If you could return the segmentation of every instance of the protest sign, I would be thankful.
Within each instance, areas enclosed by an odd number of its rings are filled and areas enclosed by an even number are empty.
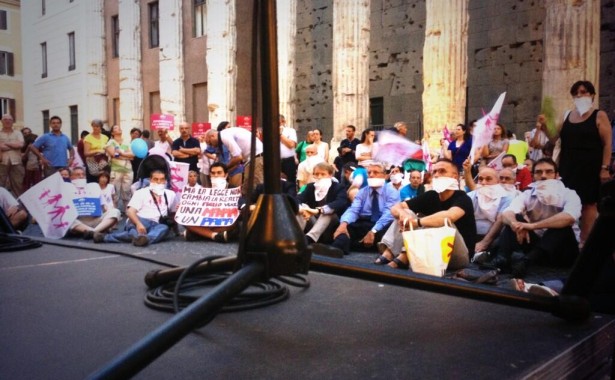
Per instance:
[[[63,180],[59,173],[55,173],[32,187],[19,198],[25,206],[30,214],[35,218],[44,236],[48,238],[59,239],[63,237],[67,232],[70,226],[78,216],[77,211],[72,201],[74,196],[72,192],[66,193]]]
[[[152,130],[162,129],[166,129],[170,131],[174,131],[174,116],[167,114],[152,114],[150,117],[150,124]]]
[[[189,169],[189,164],[174,161],[170,161],[169,164],[171,176],[171,189],[176,193],[181,192],[187,182]]]
[[[252,130],[252,117],[250,116],[237,116],[237,127],[240,127],[246,129],[250,131]]]
[[[207,122],[194,122],[196,123],[192,123],[192,137],[197,138],[197,139],[202,136],[206,134],[207,131],[211,129],[211,123]]]
[[[179,224],[187,226],[218,227],[227,227],[233,225],[239,216],[238,201],[241,195],[241,187],[229,189],[195,188],[185,187],[181,193],[180,202],[175,217],[175,221]]]

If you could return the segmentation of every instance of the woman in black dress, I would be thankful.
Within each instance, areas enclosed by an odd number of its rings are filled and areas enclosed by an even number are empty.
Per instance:
[[[588,81],[577,81],[571,88],[570,92],[574,100],[575,108],[568,115],[559,131],[559,136],[561,140],[560,165],[560,174],[566,187],[574,189],[580,197],[582,205],[580,246],[582,246],[588,235],[597,216],[597,206],[600,183],[610,179],[609,167],[611,152],[611,128],[606,112],[594,108],[595,89],[592,83]]]

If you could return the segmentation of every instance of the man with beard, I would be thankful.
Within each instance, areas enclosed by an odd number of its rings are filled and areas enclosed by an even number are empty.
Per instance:
[[[558,178],[558,168],[556,163],[549,158],[540,158],[534,166],[534,186],[514,199],[502,215],[505,226],[501,234],[499,254],[491,263],[505,271],[510,270],[513,276],[522,278],[526,275],[528,267],[533,264],[538,263],[549,265],[566,266],[571,265],[579,254],[578,243],[573,227],[581,215],[581,200],[574,190],[566,188]]]
[[[449,159],[441,158],[433,166],[432,171],[433,179],[432,184],[433,190],[411,199],[397,204],[391,210],[392,214],[398,221],[398,225],[394,224],[389,228],[378,247],[381,254],[374,263],[378,265],[388,264],[392,268],[409,269],[409,260],[406,253],[401,252],[403,240],[400,228],[410,228],[406,224],[412,223],[413,229],[428,227],[441,227],[445,225],[445,219],[454,224],[457,231],[448,269],[459,269],[465,267],[469,262],[470,257],[469,250],[474,250],[476,239],[476,223],[472,201],[465,192],[459,189],[459,174],[457,166]],[[397,258],[393,255],[398,252]]]

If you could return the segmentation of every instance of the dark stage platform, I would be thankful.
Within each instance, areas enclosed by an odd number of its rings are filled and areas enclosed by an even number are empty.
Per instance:
[[[142,379],[289,379],[346,379],[353,378],[402,379],[469,378],[478,379],[590,377],[602,377],[610,375],[615,333],[615,317],[596,314],[580,325],[570,324],[550,314],[370,282],[310,272],[311,287],[303,291],[292,287],[290,300],[265,308],[238,313],[219,315],[212,323],[190,334],[138,375]],[[147,271],[164,267],[154,263],[89,249],[96,248],[127,250],[129,245],[68,244],[71,248],[46,244],[42,248],[0,254],[0,379],[83,379],[167,320],[171,315],[149,309],[142,303],[146,288],[143,278]],[[131,253],[175,265],[185,265],[206,253],[159,251],[154,247]],[[213,244],[218,248],[234,252],[234,247]]]

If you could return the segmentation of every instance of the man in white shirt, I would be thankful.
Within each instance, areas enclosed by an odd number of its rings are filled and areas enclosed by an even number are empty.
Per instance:
[[[259,184],[264,182],[263,163],[263,143],[257,138],[255,142],[255,157],[254,162],[250,162],[251,144],[251,140],[252,132],[243,128],[235,127],[232,127],[221,130],[220,132],[211,130],[206,133],[207,144],[219,148],[219,144],[223,144],[228,150],[231,157],[230,161],[226,164],[229,171],[243,162],[244,168],[242,188],[242,193],[245,195],[247,191],[246,184],[251,170],[254,170],[254,181],[252,190]]]
[[[170,224],[172,224],[173,218],[176,206],[176,197],[173,191],[166,189],[167,180],[164,172],[157,170],[153,170],[150,175],[150,186],[137,190],[133,195],[128,205],[126,212],[128,219],[124,231],[118,231],[110,234],[94,233],[94,243],[100,243],[105,242],[109,243],[130,242],[136,246],[144,246],[162,241],[171,233]]]
[[[297,165],[295,155],[295,149],[297,145],[297,135],[295,129],[286,125],[285,117],[283,115],[279,115],[280,133],[280,148],[281,172],[285,174],[288,181],[292,183],[296,182]]]
[[[515,198],[502,215],[505,226],[500,237],[500,247],[499,254],[491,263],[505,271],[510,269],[514,277],[524,278],[530,264],[539,263],[549,265],[567,266],[571,265],[579,254],[578,243],[573,227],[581,216],[581,204],[580,199],[574,190],[566,188],[558,178],[557,164],[549,158],[541,158],[534,166],[534,186]]]

